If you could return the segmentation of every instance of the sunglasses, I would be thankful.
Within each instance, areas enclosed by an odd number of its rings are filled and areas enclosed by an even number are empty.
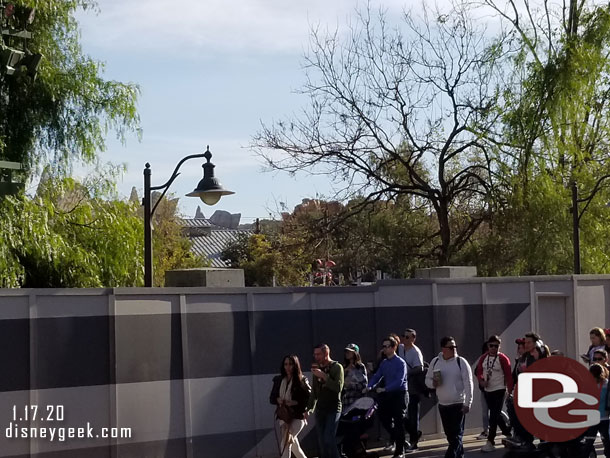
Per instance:
[[[488,347],[491,348],[499,348],[499,344],[488,344]]]
[[[593,358],[593,361],[597,362],[601,362],[604,361],[604,358]]]
[[[383,343],[382,348],[390,348],[393,346],[386,344],[384,344]]]

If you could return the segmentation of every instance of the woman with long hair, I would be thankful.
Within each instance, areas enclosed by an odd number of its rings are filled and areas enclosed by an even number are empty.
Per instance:
[[[362,392],[367,385],[368,381],[366,368],[362,362],[359,350],[359,346],[353,343],[349,343],[345,348],[344,359],[344,385],[342,393],[342,409],[344,413],[352,403],[364,395]]]
[[[344,384],[341,396],[342,408],[342,416],[350,412],[350,408],[356,401],[364,396],[363,391],[366,387],[368,382],[366,366],[362,363],[358,345],[354,343],[349,343],[344,350]],[[337,432],[341,456],[356,456],[356,448],[359,441],[360,433],[349,423],[340,422]]]
[[[287,355],[283,358],[280,370],[280,374],[273,379],[274,384],[270,396],[270,402],[278,406],[286,406],[290,414],[291,420],[284,421],[278,418],[280,433],[280,438],[279,443],[281,458],[290,458],[292,452],[298,458],[307,458],[300,446],[298,439],[298,435],[306,424],[304,416],[308,401],[311,389],[307,378],[303,375],[298,357],[295,355]]]
[[[586,434],[588,436],[596,436],[597,432],[599,432],[601,436],[604,449],[604,455],[608,458],[610,458],[610,433],[609,428],[610,426],[608,406],[608,370],[603,366],[597,363],[595,363],[588,369],[595,379],[600,389],[600,401],[599,405],[600,417],[600,424],[590,427]]]
[[[584,361],[590,365],[592,364],[595,351],[601,349],[605,349],[605,331],[601,328],[597,327],[590,330],[590,340],[591,344],[588,349],[586,354],[581,355],[581,357]]]

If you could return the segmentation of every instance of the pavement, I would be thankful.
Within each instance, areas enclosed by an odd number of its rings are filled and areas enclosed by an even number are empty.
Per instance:
[[[464,437],[465,458],[507,458],[516,456],[510,453],[500,444],[502,436],[496,439],[496,450],[493,452],[484,453],[479,450],[485,444],[485,440],[477,440],[475,435],[468,435]],[[443,439],[434,439],[432,440],[424,440],[419,443],[419,448],[417,451],[404,455],[409,458],[444,458],[445,452],[447,448],[447,442]],[[598,456],[604,456],[601,440],[598,438],[595,445]],[[377,451],[381,457],[386,456],[391,457],[392,455],[382,451],[382,449],[372,449],[368,451]],[[518,455],[523,458],[527,458],[527,454],[523,453]]]

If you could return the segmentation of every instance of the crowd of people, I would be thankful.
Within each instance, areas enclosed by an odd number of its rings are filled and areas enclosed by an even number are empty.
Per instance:
[[[288,355],[282,360],[281,374],[274,379],[270,402],[277,405],[276,413],[279,427],[278,441],[281,458],[290,458],[292,453],[298,458],[306,457],[297,439],[310,413],[314,414],[320,458],[345,458],[343,444],[336,439],[340,419],[371,392],[375,393],[380,421],[390,438],[390,442],[384,449],[395,458],[401,458],[417,449],[422,434],[419,428],[421,400],[434,394],[448,445],[444,458],[460,458],[464,456],[463,437],[466,416],[472,405],[475,378],[481,393],[484,431],[476,438],[486,440],[480,452],[491,452],[495,450],[498,427],[511,447],[526,450],[533,449],[534,437],[520,423],[513,406],[512,396],[520,373],[539,359],[564,354],[558,350],[551,351],[538,334],[530,331],[516,341],[516,355],[514,359],[501,352],[502,341],[498,335],[491,335],[483,345],[481,356],[471,366],[467,360],[458,354],[455,337],[445,336],[440,341],[440,352],[428,364],[416,343],[417,332],[408,327],[401,336],[392,333],[383,340],[377,364],[369,363],[368,370],[361,360],[359,345],[351,343],[345,347],[343,363],[331,360],[329,345],[319,344],[313,349],[314,362],[311,367],[312,385],[303,374],[297,355]],[[600,408],[601,422],[586,433],[594,436],[599,432],[602,438],[605,456],[610,457],[610,433],[608,388],[610,343],[610,329],[594,328],[590,332],[591,346],[581,358],[587,364],[601,391]]]

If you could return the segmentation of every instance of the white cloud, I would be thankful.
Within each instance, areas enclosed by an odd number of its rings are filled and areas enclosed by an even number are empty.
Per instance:
[[[305,1],[275,0],[175,0],[171,2],[164,0],[100,0],[101,15],[97,16],[87,13],[80,16],[84,40],[104,48],[142,51],[165,49],[177,54],[253,51],[260,52],[300,52],[307,43],[310,27],[317,24],[331,28],[344,25],[360,3],[352,0],[309,0]],[[381,5],[391,11],[400,12],[405,4],[401,2],[378,1],[371,1],[372,6]]]

